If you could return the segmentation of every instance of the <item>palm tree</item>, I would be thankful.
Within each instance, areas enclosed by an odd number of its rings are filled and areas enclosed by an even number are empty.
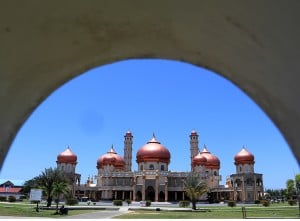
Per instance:
[[[63,172],[56,168],[55,169],[51,168],[48,168],[40,175],[35,178],[38,184],[45,192],[47,196],[47,207],[50,207],[52,202],[53,196],[53,190],[56,183],[60,183],[62,182],[67,184],[67,181]]]
[[[52,193],[55,198],[56,206],[56,212],[58,215],[58,209],[59,199],[61,194],[66,194],[68,191],[68,186],[66,182],[55,182],[53,185],[53,189]]]
[[[198,175],[194,173],[190,173],[183,182],[184,188],[184,190],[186,194],[190,199],[190,200],[192,203],[192,209],[195,210],[196,210],[196,203],[199,198],[205,193],[207,192],[207,187],[206,183],[200,180],[199,176],[196,176]]]

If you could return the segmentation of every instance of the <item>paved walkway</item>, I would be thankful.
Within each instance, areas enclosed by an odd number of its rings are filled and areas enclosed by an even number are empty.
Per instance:
[[[104,210],[88,213],[76,215],[70,216],[66,216],[62,218],[69,219],[109,219],[115,216],[121,215],[127,213],[131,211],[128,211],[128,207],[122,207],[118,210]]]

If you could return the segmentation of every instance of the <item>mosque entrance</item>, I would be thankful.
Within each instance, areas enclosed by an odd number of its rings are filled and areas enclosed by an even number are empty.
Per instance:
[[[155,191],[153,187],[152,186],[148,186],[146,190],[146,200],[149,200],[153,202],[154,200],[155,202]]]
[[[160,191],[159,196],[159,202],[164,202],[165,200],[165,195],[163,191]]]
[[[142,199],[142,195],[141,191],[138,191],[136,194],[136,201],[141,201]]]

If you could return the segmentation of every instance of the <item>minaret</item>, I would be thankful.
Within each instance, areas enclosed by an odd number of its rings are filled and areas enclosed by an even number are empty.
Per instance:
[[[125,167],[125,171],[131,171],[132,163],[132,151],[133,137],[130,131],[128,130],[125,135],[124,138],[124,155]]]
[[[70,148],[71,147],[67,147],[67,149],[59,154],[57,157],[57,168],[64,172],[68,174],[75,174],[76,167],[77,161],[77,155],[72,152]]]
[[[251,153],[243,146],[240,152],[236,154],[234,158],[236,167],[236,172],[237,174],[250,173],[254,173],[254,163],[255,163],[254,159],[254,155]]]
[[[190,135],[190,152],[191,156],[190,154],[191,171],[193,170],[192,165],[193,158],[197,155],[199,151],[198,142],[198,138],[199,136],[195,130],[192,130],[191,134]]]

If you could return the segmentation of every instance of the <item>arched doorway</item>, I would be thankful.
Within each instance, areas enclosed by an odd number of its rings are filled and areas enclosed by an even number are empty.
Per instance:
[[[146,200],[149,200],[153,202],[154,200],[155,202],[155,191],[153,187],[152,186],[148,186],[146,190],[146,195],[145,193],[146,197]]]
[[[159,202],[164,202],[165,200],[165,195],[163,191],[160,191],[159,194]]]
[[[141,201],[142,199],[142,195],[141,191],[137,191],[136,195],[136,199],[134,200],[138,201]]]
[[[299,30],[295,21],[299,20],[298,1],[273,3],[271,8],[261,1],[251,4],[237,3],[233,9],[227,2],[218,2],[218,7],[212,2],[194,1],[188,4],[184,2],[174,2],[174,4],[164,4],[152,2],[148,4],[140,4],[137,11],[130,3],[123,3],[121,10],[115,10],[115,4],[105,4],[105,10],[100,2],[90,6],[80,1],[73,2],[73,7],[66,11],[60,3],[50,2],[37,4],[29,3],[23,8],[16,8],[14,3],[7,3],[0,13],[2,19],[10,22],[4,29],[5,36],[3,40],[3,54],[10,54],[1,60],[2,72],[0,86],[1,90],[0,131],[2,138],[0,142],[0,164],[2,164],[11,143],[18,130],[29,115],[42,100],[63,83],[89,68],[122,59],[137,57],[156,57],[182,60],[215,70],[232,80],[258,102],[282,131],[297,157],[299,163],[300,157],[299,147],[300,139],[298,135],[300,118],[298,105],[299,91],[297,86],[299,65],[297,59],[298,51],[298,42]],[[143,16],[133,16],[138,10],[148,12]],[[155,16],[149,12],[158,9]],[[55,16],[48,8],[56,10]],[[210,25],[208,21],[213,21],[214,25]],[[49,40],[51,36],[51,47],[49,47]],[[288,26],[289,35],[285,34]],[[278,19],[279,12],[282,16]],[[98,29],[93,27],[104,27]],[[38,20],[42,23],[34,22]],[[42,51],[44,56],[40,56]]]

